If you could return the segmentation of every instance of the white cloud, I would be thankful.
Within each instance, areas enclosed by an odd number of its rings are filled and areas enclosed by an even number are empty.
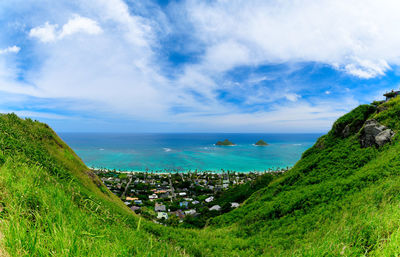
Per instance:
[[[68,109],[107,113],[111,115],[124,115],[128,118],[149,119],[157,119],[166,115],[171,105],[174,90],[167,79],[160,75],[159,68],[153,49],[157,44],[148,19],[131,14],[124,1],[116,0],[79,1],[79,8],[71,10],[60,8],[65,12],[59,11],[59,19],[54,22],[61,24],[58,20],[68,20],[64,25],[51,25],[47,23],[40,27],[31,29],[30,37],[35,37],[44,42],[54,42],[50,45],[36,44],[33,50],[35,55],[41,57],[41,65],[25,72],[25,77],[29,84],[25,85],[18,83],[0,83],[0,90],[16,93],[22,93],[41,98],[67,100],[84,103],[76,106],[72,104]],[[78,33],[96,35],[96,37],[85,37],[85,40],[60,40]],[[81,12],[91,19],[76,15],[82,7]]]
[[[297,94],[293,93],[288,93],[286,94],[285,95],[286,99],[290,100],[288,101],[296,102],[301,96]]]
[[[56,34],[56,28],[59,26],[57,25],[53,25],[48,23],[50,22],[46,22],[44,25],[37,27],[31,29],[29,35],[31,37],[37,38],[38,39],[42,42],[46,43],[55,41],[57,37]]]
[[[295,102],[290,102],[284,105],[273,105],[271,110],[267,112],[245,113],[229,113],[214,115],[200,115],[184,114],[178,118],[186,121],[199,131],[206,131],[210,128],[216,131],[233,132],[247,131],[254,132],[265,132],[267,127],[269,132],[317,132],[323,130],[328,131],[335,120],[340,116],[346,113],[349,108],[353,108],[359,104],[353,98],[343,99],[339,104],[336,100],[329,102],[315,102],[313,105],[305,101]]]
[[[244,46],[234,41],[225,41],[213,45],[208,48],[206,53],[204,57],[204,65],[209,69],[215,72],[219,72],[229,70],[234,67],[239,66],[243,64],[248,64],[249,58],[250,58],[249,54],[249,50]]]
[[[328,0],[316,1],[311,0],[287,1],[240,0],[234,1],[211,1],[191,0],[186,3],[187,15],[191,20],[198,39],[206,45],[208,50],[227,43],[241,45],[241,52],[246,52],[247,60],[241,59],[241,64],[256,64],[306,61],[327,63],[359,78],[371,78],[382,75],[393,65],[400,65],[400,36],[396,32],[400,23],[400,2],[393,0],[342,0],[332,1]],[[236,59],[223,58],[225,67],[229,68],[237,63]],[[220,53],[216,51],[214,59],[220,57]]]
[[[67,116],[51,113],[45,112],[25,111],[19,111],[3,109],[0,109],[0,113],[14,113],[19,116],[22,117],[36,118],[55,119],[69,119],[69,117]]]
[[[358,61],[357,63],[353,63],[345,65],[345,70],[349,73],[355,76],[366,79],[373,78],[380,75],[384,75],[387,70],[390,70],[390,66],[388,65],[386,61],[382,60],[374,62],[373,62],[369,60],[364,60],[362,61]]]
[[[101,33],[102,31],[97,22],[88,18],[79,16],[80,15],[75,15],[75,17],[69,20],[62,28],[62,30],[59,36],[59,38],[63,38],[70,35],[77,33],[85,33],[91,35],[96,35]]]
[[[14,46],[9,47],[4,49],[0,49],[0,56],[1,54],[14,53],[18,53],[20,51],[20,47],[14,45]]]
[[[56,29],[60,26],[57,24],[51,24],[48,22],[41,26],[37,27],[31,29],[29,35],[31,37],[39,39],[43,43],[53,42],[74,34],[78,33],[82,33],[91,35],[95,35],[100,34],[102,30],[96,21],[85,17],[82,17],[78,15],[74,15],[74,17],[69,20],[66,24],[64,24],[60,30]]]

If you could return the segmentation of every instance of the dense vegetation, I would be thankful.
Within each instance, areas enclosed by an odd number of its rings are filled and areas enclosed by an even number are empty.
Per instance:
[[[235,145],[235,144],[227,139],[223,140],[225,141],[219,141],[215,144],[218,146],[231,146]]]
[[[258,146],[266,146],[269,144],[267,143],[263,140],[260,140],[256,142],[255,145]]]
[[[193,256],[356,256],[364,255],[379,256],[396,256],[400,251],[400,146],[399,138],[400,126],[400,96],[388,102],[361,106],[336,121],[328,134],[320,138],[315,145],[304,153],[301,160],[289,171],[275,177],[267,176],[254,185],[245,185],[225,194],[226,201],[248,198],[240,208],[209,220],[207,227],[202,230],[165,227],[140,219],[107,190],[72,151],[46,125],[30,120],[22,120],[14,115],[0,115],[0,231],[4,236],[0,249],[12,256]],[[380,148],[373,147],[361,148],[359,139],[364,122],[371,117],[397,133],[392,142]]]
[[[208,223],[210,219],[233,210],[231,203],[233,202],[238,203],[242,203],[247,199],[255,192],[262,188],[274,179],[280,176],[283,173],[275,172],[271,172],[259,176],[254,180],[247,183],[241,184],[223,191],[219,191],[216,195],[215,201],[212,202],[206,206],[200,211],[202,215],[194,216],[186,216],[184,222],[178,225],[182,227],[191,228],[201,228],[205,227]],[[212,205],[217,205],[221,206],[221,211],[209,211],[208,207],[214,206]]]

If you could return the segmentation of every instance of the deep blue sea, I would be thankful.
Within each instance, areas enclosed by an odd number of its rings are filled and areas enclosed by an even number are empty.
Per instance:
[[[161,171],[177,171],[200,170],[215,171],[228,170],[241,172],[258,171],[281,168],[293,166],[300,158],[302,153],[313,145],[321,134],[220,134],[216,133],[186,134],[153,134],[73,133],[60,133],[61,138],[72,147],[85,163],[89,167],[134,171],[156,170]],[[238,145],[235,146],[215,146],[216,141],[228,139]],[[253,144],[262,138],[270,145],[263,147],[255,146]]]

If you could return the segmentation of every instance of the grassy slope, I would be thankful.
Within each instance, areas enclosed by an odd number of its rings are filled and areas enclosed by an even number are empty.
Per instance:
[[[143,256],[176,256],[183,255],[183,251],[172,245],[158,240],[139,226],[137,217],[116,197],[105,188],[96,176],[92,174],[89,170],[67,145],[62,142],[53,131],[43,124],[29,120],[22,120],[14,115],[1,115],[0,120],[0,165],[0,204],[4,210],[0,212],[1,228],[5,238],[3,243],[8,253],[12,256],[128,256],[136,255]]]
[[[366,105],[359,107],[338,120],[328,134],[320,138],[314,147],[305,152],[302,158],[289,173],[271,182],[268,186],[252,195],[243,207],[214,219],[212,223],[218,227],[232,226],[235,234],[256,244],[260,254],[271,255],[304,255],[308,256],[382,254],[389,256],[399,250],[400,230],[400,207],[400,151],[399,134],[394,138],[394,142],[379,149],[373,148],[360,148],[358,137],[360,126],[366,118],[374,118],[398,132],[400,131],[400,97],[384,104],[388,109],[377,114],[374,107]],[[347,124],[351,124],[353,134],[347,138],[342,138],[340,133]]]
[[[380,148],[360,148],[358,138],[361,125],[368,118],[373,117],[400,133],[400,97],[384,104],[388,109],[377,114],[374,107],[367,105],[361,106],[338,120],[328,134],[320,138],[314,147],[308,150],[292,170],[272,180],[265,180],[270,183],[255,193],[238,209],[213,219],[208,227],[202,230],[188,230],[159,226],[143,220],[138,226],[138,219],[92,175],[80,160],[46,125],[28,120],[20,120],[14,115],[0,116],[0,164],[0,203],[6,209],[0,213],[1,229],[5,236],[4,245],[11,256],[53,255],[60,256],[174,256],[187,254],[193,256],[253,256],[260,255],[283,256],[298,255],[309,256],[344,255],[353,256],[364,255],[391,256],[400,251],[400,236],[400,145],[398,132],[393,143]],[[353,134],[347,138],[342,138],[340,132],[349,123]]]

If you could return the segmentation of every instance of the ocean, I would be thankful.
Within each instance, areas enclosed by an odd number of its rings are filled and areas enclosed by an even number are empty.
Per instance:
[[[208,171],[218,172],[227,170],[240,172],[261,171],[272,169],[291,167],[300,159],[302,153],[313,145],[322,134],[228,134],[224,133],[168,134],[145,134],[111,133],[59,133],[62,139],[77,153],[87,166],[94,168],[103,168],[127,171],[156,171],[173,172],[177,171],[184,172],[189,170]],[[215,146],[216,141],[228,139],[237,145],[235,146]],[[263,147],[253,145],[261,138],[270,145]]]

